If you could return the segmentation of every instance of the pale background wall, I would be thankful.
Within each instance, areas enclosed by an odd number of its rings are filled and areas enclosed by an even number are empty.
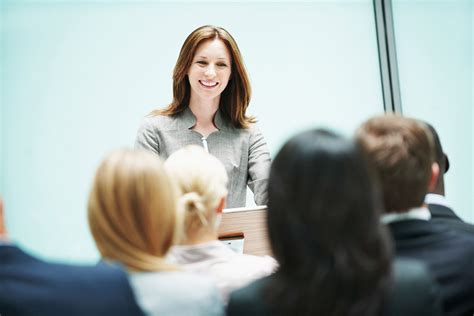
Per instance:
[[[117,147],[132,146],[140,119],[153,108],[165,106],[171,99],[171,72],[183,41],[192,30],[203,24],[221,25],[230,31],[239,44],[250,75],[254,92],[250,112],[258,116],[260,125],[274,155],[285,140],[295,132],[311,126],[329,126],[349,135],[364,119],[383,111],[372,1],[306,1],[297,3],[282,1],[199,2],[195,1],[168,2],[160,1],[26,1],[2,1],[0,66],[1,72],[0,134],[1,192],[7,204],[7,219],[12,237],[25,247],[46,258],[92,262],[98,257],[87,227],[86,214],[87,197],[95,169],[106,152]],[[454,171],[448,179],[452,191],[464,184]],[[455,148],[457,143],[448,145],[449,137],[441,135],[446,145]]]
[[[395,0],[393,8],[402,100],[404,114],[428,121],[438,130],[445,151],[450,158],[450,169],[445,176],[446,186],[446,196],[458,214],[467,221],[474,222],[473,201],[473,140],[473,42],[473,1],[467,0],[412,1],[404,0]]]

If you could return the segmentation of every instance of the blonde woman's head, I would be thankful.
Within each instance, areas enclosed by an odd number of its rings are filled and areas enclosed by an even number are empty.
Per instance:
[[[176,183],[181,196],[178,200],[178,211],[184,212],[184,229],[186,236],[204,227],[217,230],[216,211],[223,206],[223,202],[227,194],[226,186],[228,179],[226,171],[222,163],[215,157],[205,151],[202,147],[192,145],[183,148],[172,154],[165,162],[165,168]]]
[[[164,170],[162,163],[158,157],[148,152],[131,150],[118,150],[109,154],[100,165],[96,173],[88,204],[88,218],[91,231],[101,255],[105,260],[118,261],[125,265],[129,270],[146,271],[154,271],[172,268],[164,262],[163,258],[176,239],[177,216],[176,211],[176,187]]]

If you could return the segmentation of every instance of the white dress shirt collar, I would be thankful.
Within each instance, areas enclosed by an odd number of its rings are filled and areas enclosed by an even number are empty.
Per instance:
[[[447,200],[444,196],[437,194],[432,193],[428,193],[425,197],[425,203],[428,204],[432,204],[441,205],[446,207],[451,208]]]
[[[427,207],[423,206],[422,207],[410,209],[409,211],[400,213],[389,213],[382,215],[381,219],[382,223],[387,224],[394,222],[396,222],[406,220],[416,219],[421,220],[426,220],[426,221],[431,219],[431,214],[428,209]]]

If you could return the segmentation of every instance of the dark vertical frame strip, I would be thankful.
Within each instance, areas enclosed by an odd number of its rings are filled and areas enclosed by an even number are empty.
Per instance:
[[[384,108],[386,112],[393,112],[402,114],[402,109],[397,59],[393,18],[392,5],[392,0],[373,0],[378,49],[380,66],[380,70],[382,87],[384,104]]]

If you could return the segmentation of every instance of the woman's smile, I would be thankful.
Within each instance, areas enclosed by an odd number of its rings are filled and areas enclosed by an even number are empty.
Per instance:
[[[216,87],[219,83],[215,81],[203,80],[199,80],[200,85],[207,89],[211,89]]]

